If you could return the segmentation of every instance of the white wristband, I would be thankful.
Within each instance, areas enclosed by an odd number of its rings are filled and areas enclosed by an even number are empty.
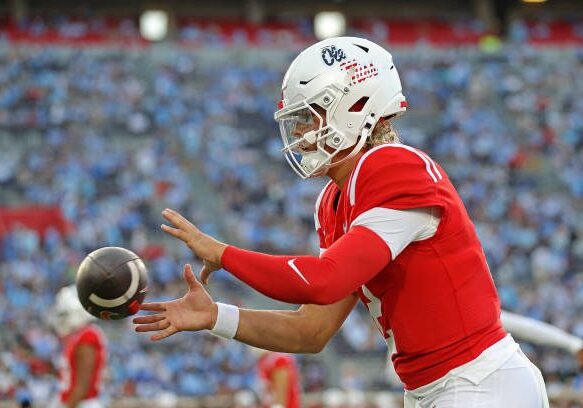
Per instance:
[[[239,308],[233,305],[216,302],[218,309],[216,321],[214,327],[209,331],[213,334],[227,339],[231,339],[235,337],[239,323]]]

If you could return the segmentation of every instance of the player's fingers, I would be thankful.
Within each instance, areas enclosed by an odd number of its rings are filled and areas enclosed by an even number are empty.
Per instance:
[[[150,338],[152,341],[156,341],[161,340],[172,335],[178,331],[172,326],[169,326],[169,327],[151,336]]]
[[[193,225],[178,213],[170,209],[165,209],[162,213],[163,217],[172,223],[176,227],[183,230],[187,230],[192,229]]]
[[[157,322],[162,320],[166,317],[162,314],[151,314],[153,315],[140,316],[133,318],[132,321],[135,324],[145,324]]]
[[[169,209],[165,209],[161,213],[164,218],[172,223],[173,225],[178,226],[179,222],[173,211]]]
[[[177,211],[174,210],[169,208],[167,208],[162,212],[164,213],[176,220],[182,223],[190,224],[190,222],[183,216]]]
[[[192,268],[190,264],[186,264],[184,268],[184,277],[188,285],[189,289],[191,291],[196,289],[200,287],[201,283],[197,280],[192,270]]]
[[[167,329],[170,325],[170,322],[167,320],[163,320],[158,322],[147,324],[142,324],[135,327],[135,331],[138,332],[158,331]]]
[[[180,229],[176,228],[174,228],[165,224],[161,224],[161,229],[166,233],[172,236],[185,242],[186,242],[187,238],[187,236],[186,232]]]
[[[199,232],[198,228],[191,222],[179,213],[171,209],[168,208],[163,211],[163,216],[169,220],[171,220],[174,224],[182,229],[187,229]]]
[[[166,311],[166,307],[164,303],[165,302],[151,302],[147,303],[143,303],[140,308],[140,310],[153,311],[161,312]]]

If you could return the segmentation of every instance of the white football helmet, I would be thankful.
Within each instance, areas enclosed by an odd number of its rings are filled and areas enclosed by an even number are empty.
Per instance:
[[[66,336],[94,319],[96,319],[85,310],[78,299],[76,285],[70,285],[60,289],[56,296],[55,304],[52,310],[50,322],[56,331],[60,336]]]
[[[338,165],[361,150],[372,130],[380,118],[398,115],[405,111],[407,104],[402,92],[401,82],[390,53],[378,45],[368,40],[355,37],[338,37],[324,40],[311,46],[299,54],[290,66],[284,77],[282,87],[282,98],[274,117],[279,123],[284,146],[282,150],[288,162],[300,177],[305,178],[325,175],[330,167]],[[353,148],[346,157],[332,164],[332,160],[341,150]],[[326,113],[323,117],[318,111]]]

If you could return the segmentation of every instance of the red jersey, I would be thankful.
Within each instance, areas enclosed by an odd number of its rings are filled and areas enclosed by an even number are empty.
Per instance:
[[[83,399],[89,399],[94,398],[99,395],[102,378],[106,363],[106,343],[104,334],[98,326],[90,324],[65,337],[60,370],[60,385],[61,389],[60,396],[61,401],[67,403],[77,380],[77,368],[75,362],[75,353],[79,346],[84,345],[88,345],[95,348],[97,359],[94,370],[91,376],[89,392]]]
[[[474,359],[490,346],[506,336],[501,324],[499,299],[474,227],[460,198],[443,169],[421,151],[402,144],[388,144],[373,148],[364,154],[341,191],[332,181],[324,188],[316,204],[315,221],[322,249],[326,249],[347,232],[354,220],[366,211],[379,207],[400,210],[427,207],[438,207],[441,213],[439,225],[435,234],[427,239],[411,243],[379,273],[359,289],[358,293],[385,339],[393,336],[396,350],[392,357],[396,371],[407,389],[414,389],[427,384],[441,377],[451,370]]]
[[[276,370],[282,369],[287,371],[288,379],[287,400],[288,402],[285,406],[285,408],[300,408],[300,393],[299,376],[297,367],[294,358],[283,353],[269,352],[262,356],[258,361],[258,374],[263,383],[268,394],[273,394],[273,375]]]

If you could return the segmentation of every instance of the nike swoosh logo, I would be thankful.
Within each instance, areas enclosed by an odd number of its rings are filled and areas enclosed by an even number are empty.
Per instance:
[[[307,284],[310,285],[310,284],[295,264],[295,262],[297,258],[294,258],[290,260],[289,259],[288,264],[293,271]]]
[[[306,85],[314,79],[319,76],[319,74],[311,78],[306,81],[299,81],[300,85]]]

